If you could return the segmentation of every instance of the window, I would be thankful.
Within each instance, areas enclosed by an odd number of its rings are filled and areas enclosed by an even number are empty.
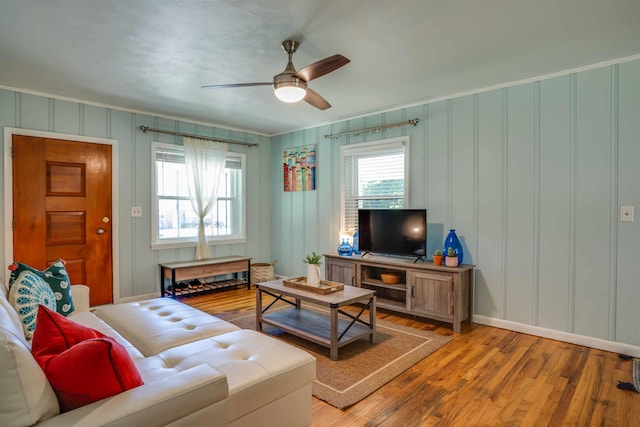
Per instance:
[[[343,146],[341,147],[342,169],[342,231],[352,231],[357,229],[357,216],[359,208],[401,208],[406,206],[407,185],[409,150],[409,137],[403,137]]]
[[[198,223],[199,219],[192,207],[188,191],[184,150],[181,146],[153,142],[152,147],[152,157],[155,166],[152,173],[152,182],[154,193],[154,200],[152,204],[152,233],[152,249],[191,246],[196,244]],[[217,201],[209,215],[205,219],[205,233],[210,244],[222,243],[227,244],[245,241],[245,205],[244,201],[245,187],[244,180],[245,154],[228,152],[223,180],[220,185]]]

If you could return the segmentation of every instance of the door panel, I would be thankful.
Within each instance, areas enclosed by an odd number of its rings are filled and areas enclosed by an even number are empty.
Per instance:
[[[411,282],[413,287],[412,298],[412,311],[440,315],[453,318],[453,301],[454,297],[453,284],[453,278],[449,276],[441,275],[431,273],[411,272]]]
[[[66,267],[72,284],[83,283],[91,288],[91,306],[113,302],[111,206],[111,145],[96,144],[36,137],[14,135],[12,140],[13,150],[13,182],[14,260],[43,269],[59,258],[66,260]]]
[[[332,260],[328,260],[326,265],[325,272],[326,279],[332,281],[343,283],[347,285],[355,286],[356,268],[358,267],[352,263],[342,263],[338,261]]]
[[[85,197],[85,187],[86,177],[84,164],[69,164],[53,162],[47,162],[47,196],[68,196]]]
[[[54,246],[74,244],[83,244],[86,240],[85,229],[86,231],[86,219],[85,212],[46,212],[46,229],[47,233],[46,240],[48,246]]]

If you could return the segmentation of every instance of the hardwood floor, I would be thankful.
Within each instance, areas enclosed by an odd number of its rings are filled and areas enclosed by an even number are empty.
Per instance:
[[[400,375],[362,401],[343,411],[313,397],[313,426],[451,426],[640,426],[640,394],[617,389],[618,380],[632,382],[631,361],[624,361],[617,354],[476,324],[464,325],[462,333],[456,335],[447,325],[378,310],[378,318],[421,329],[452,336],[453,341]],[[252,311],[255,306],[255,291],[242,288],[182,299],[181,301],[222,318],[232,314]]]

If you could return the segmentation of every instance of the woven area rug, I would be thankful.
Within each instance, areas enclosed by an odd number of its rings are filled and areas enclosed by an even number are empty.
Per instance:
[[[329,356],[329,349],[294,336],[273,327],[265,326],[264,332],[305,350],[317,358],[317,378],[312,387],[314,396],[340,409],[346,408],[358,402],[412,366],[450,341],[449,337],[400,325],[377,319],[375,343],[371,344],[364,338],[340,348],[338,361],[332,361]],[[226,317],[224,318],[242,328],[255,329],[255,313]]]

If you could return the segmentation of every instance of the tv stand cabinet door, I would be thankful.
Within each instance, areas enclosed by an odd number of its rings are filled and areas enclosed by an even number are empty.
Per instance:
[[[412,290],[411,297],[412,301],[411,306],[412,311],[418,314],[425,314],[432,318],[443,321],[452,322],[454,317],[454,306],[455,296],[454,281],[452,275],[445,275],[423,272],[411,272],[411,279]]]
[[[357,273],[355,269],[359,268],[359,264],[349,261],[343,261],[332,258],[326,258],[325,275],[327,280],[341,283],[352,286],[360,286],[356,282]]]

